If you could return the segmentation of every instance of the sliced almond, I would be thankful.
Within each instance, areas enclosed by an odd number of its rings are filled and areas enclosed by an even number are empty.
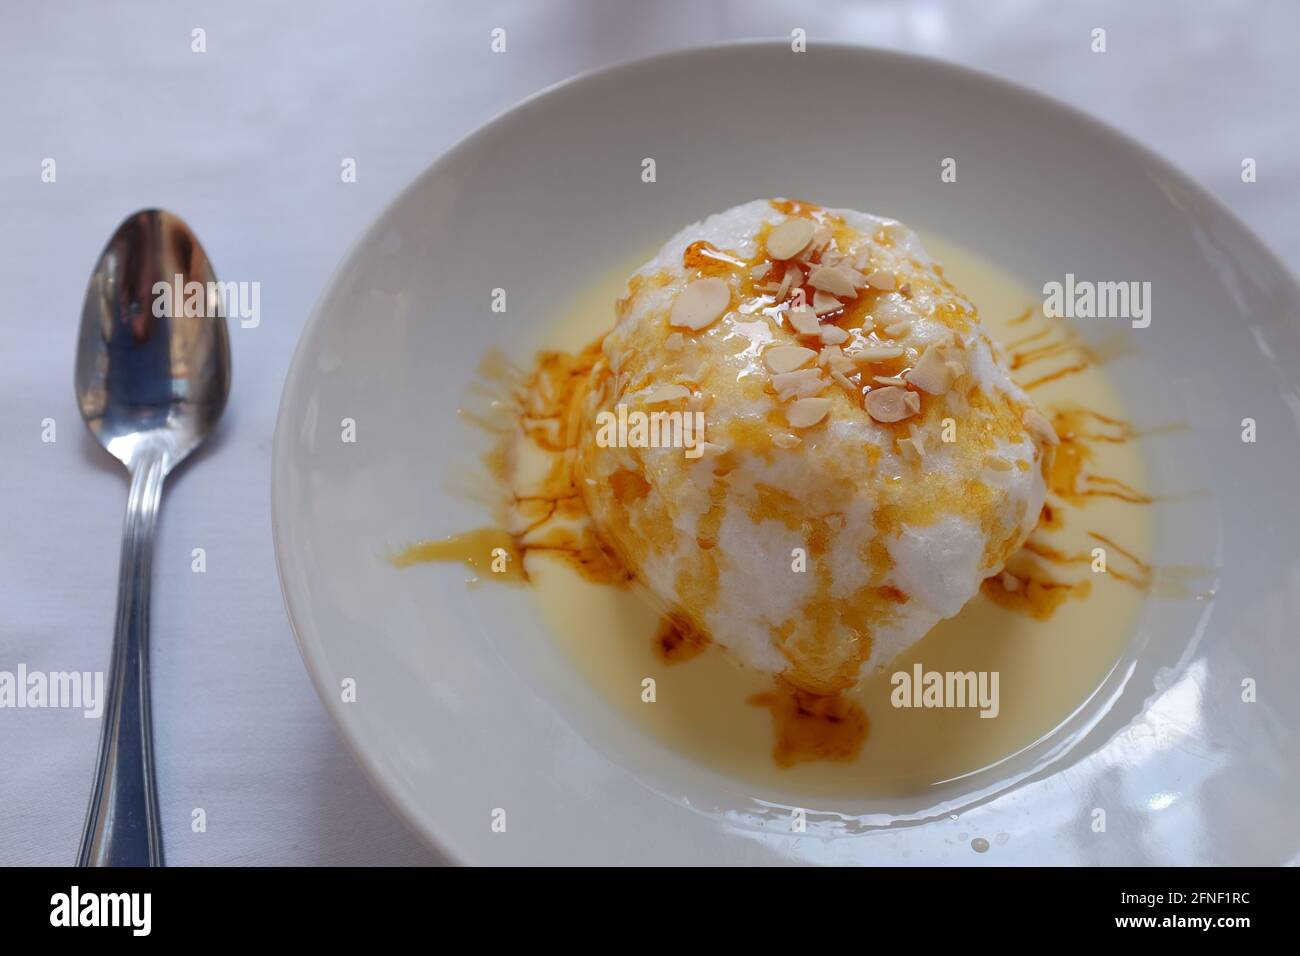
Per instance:
[[[875,269],[868,273],[865,277],[866,282],[873,288],[884,291],[894,291],[896,288],[896,280],[894,275],[881,269]]]
[[[841,298],[853,298],[856,293],[853,285],[849,278],[838,269],[826,266],[813,267],[809,277],[809,283],[816,289]]]
[[[1059,438],[1048,420],[1041,415],[1038,411],[1032,408],[1027,408],[1023,414],[1022,422],[1032,437],[1038,441],[1051,446],[1059,445]]]
[[[878,326],[888,326],[897,322],[909,322],[917,317],[916,313],[902,296],[897,293],[890,293],[879,298],[874,307],[873,316]]]
[[[780,448],[787,449],[796,447],[803,441],[800,437],[791,433],[785,432],[779,432],[772,435],[772,443]]]
[[[886,325],[883,329],[884,334],[891,338],[901,338],[907,336],[912,330],[911,322],[903,320],[904,321],[896,321]]]
[[[832,369],[831,374],[831,379],[856,398],[859,394],[859,390],[849,378],[841,371]]]
[[[865,395],[865,407],[872,418],[880,422],[889,423],[900,421],[914,415],[919,409],[919,400],[915,408],[907,396],[916,394],[895,385],[873,389]]]
[[[834,325],[828,324],[821,327],[820,332],[820,336],[823,343],[827,345],[840,345],[849,340],[849,334],[846,330]]]
[[[927,348],[915,365],[906,375],[908,381],[920,390],[936,395],[945,394],[951,387],[954,376],[945,361],[941,349],[932,345]]]
[[[816,226],[811,220],[804,218],[790,218],[773,228],[768,236],[766,245],[768,254],[773,258],[779,260],[787,260],[799,254],[808,244],[813,237]]]
[[[684,336],[679,332],[673,332],[666,337],[664,345],[666,350],[673,351],[679,351],[684,348],[685,341]]]
[[[908,428],[911,441],[915,449],[920,456],[924,457],[926,453],[924,434],[915,424],[909,424]]]
[[[904,356],[907,352],[904,348],[896,346],[869,346],[847,353],[850,359],[859,364],[875,364],[895,360]]]
[[[882,385],[903,387],[907,385],[907,381],[903,378],[899,376],[878,376],[873,376],[873,380],[877,383]]]
[[[1007,459],[1001,456],[993,455],[988,455],[985,459],[985,465],[989,468],[995,471],[1008,471],[1012,469],[1012,463]]]
[[[835,268],[846,277],[855,290],[861,289],[867,285],[866,277],[859,271],[855,269],[846,261],[843,261]]]
[[[801,309],[793,309],[785,314],[795,334],[816,336],[820,336],[820,324],[815,313],[810,309],[805,308]]]
[[[730,287],[721,278],[709,277],[691,282],[678,295],[673,304],[669,321],[670,325],[698,331],[708,327],[718,320],[730,304]]]
[[[854,374],[856,370],[855,365],[839,347],[831,346],[823,349],[819,357],[819,363],[835,372],[846,375]]]
[[[1009,592],[1013,592],[1018,591],[1021,585],[1021,580],[1009,572],[1003,571],[1000,576],[1000,579],[1003,589]]]
[[[770,371],[778,374],[791,372],[806,365],[816,357],[817,353],[811,349],[793,345],[779,345],[766,349],[763,353],[764,362]]]
[[[784,301],[792,283],[792,274],[790,270],[786,269],[783,274],[782,280],[777,286],[774,291],[774,295],[777,302]]]
[[[752,281],[757,282],[765,277],[771,268],[771,262],[766,261],[753,267],[750,273]]]
[[[821,377],[818,368],[806,368],[790,372],[773,375],[771,381],[780,401],[784,401],[817,395],[826,388],[828,383]]]
[[[817,424],[825,418],[831,409],[831,399],[819,397],[808,397],[799,399],[791,404],[786,411],[786,417],[789,424],[796,428],[808,428]]]
[[[821,290],[814,291],[813,304],[813,309],[817,316],[821,316],[832,313],[841,309],[843,304],[833,296]]]
[[[654,404],[677,400],[689,397],[692,393],[686,387],[678,384],[666,384],[654,387],[640,397],[643,404]]]

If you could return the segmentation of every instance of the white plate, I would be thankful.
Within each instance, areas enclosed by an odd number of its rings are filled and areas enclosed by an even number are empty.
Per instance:
[[[1133,142],[1062,105],[972,71],[895,53],[821,44],[799,55],[780,43],[714,47],[644,60],[569,82],[526,101],[450,150],[399,196],[345,259],[309,321],[286,382],[274,444],[274,538],[285,600],[303,656],[328,709],[364,766],[412,825],[452,859],[476,863],[1238,863],[1295,861],[1300,847],[1297,628],[1300,617],[1300,514],[1294,492],[1300,445],[1300,289],[1284,267],[1232,214],[1177,171]],[[579,283],[713,211],[775,194],[883,213],[966,244],[1036,286],[1065,275],[1152,282],[1152,327],[1131,333],[1135,354],[1112,365],[1112,376],[1143,421],[1183,419],[1192,426],[1149,447],[1154,489],[1172,497],[1156,510],[1156,563],[1219,568],[1213,601],[1147,600],[1127,656],[1094,706],[1060,734],[996,770],[892,807],[809,806],[809,833],[791,835],[787,811],[638,737],[586,686],[539,624],[526,589],[466,588],[463,569],[446,565],[398,575],[382,558],[415,538],[463,531],[487,520],[448,486],[477,448],[455,413],[481,355],[544,322]],[[1005,835],[990,853],[975,854],[961,834]],[[509,313],[490,312],[491,289],[508,288]],[[958,182],[939,183],[942,158],[958,158]],[[1258,442],[1241,442],[1242,418],[1257,420]],[[657,183],[641,182],[642,158],[656,159]],[[342,419],[355,419],[357,442],[341,441]],[[507,833],[492,831],[494,809],[507,810]],[[1242,701],[1244,680],[1256,681],[1258,702]],[[356,702],[341,699],[344,680],[355,680]],[[1106,832],[1094,832],[1095,809],[1106,810]]]

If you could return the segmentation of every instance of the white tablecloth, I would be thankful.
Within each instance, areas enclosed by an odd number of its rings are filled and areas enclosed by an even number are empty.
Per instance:
[[[0,312],[0,671],[101,671],[108,665],[126,474],[84,433],[72,393],[73,350],[86,279],[109,234],[126,214],[146,206],[165,206],[189,220],[221,278],[261,282],[261,325],[233,331],[234,391],[217,440],[169,483],[154,557],[153,705],[165,845],[169,864],[409,864],[437,860],[368,783],[317,702],[283,613],[268,522],[271,442],[283,375],[312,303],[354,238],[398,190],[463,134],[537,89],[593,67],[678,47],[806,29],[812,53],[819,40],[864,43],[945,57],[993,72],[1081,107],[1151,145],[1228,203],[1294,267],[1300,262],[1300,143],[1294,120],[1300,93],[1300,5],[1283,2],[1151,3],[771,2],[328,2],[213,4],[170,2],[7,4],[0,14]],[[65,864],[75,858],[101,723],[70,709],[0,709],[0,864]],[[1257,159],[1258,183],[1241,183],[1242,158]],[[506,29],[507,53],[489,53],[490,31]],[[358,182],[339,181],[344,157],[357,160]],[[1092,29],[1106,29],[1107,52],[1091,52]],[[191,552],[206,552],[206,573],[191,572]],[[205,30],[206,53],[192,52],[194,29]],[[205,833],[190,827],[195,807],[206,812]],[[55,160],[55,183],[41,181],[45,159]],[[41,440],[44,419],[55,420],[55,442]]]

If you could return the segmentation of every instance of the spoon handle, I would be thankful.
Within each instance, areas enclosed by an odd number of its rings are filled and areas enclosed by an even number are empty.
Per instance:
[[[127,505],[120,567],[116,625],[95,777],[78,857],[79,866],[160,866],[164,864],[154,775],[149,672],[149,626],[152,547],[166,466],[164,455],[157,455],[135,462]]]

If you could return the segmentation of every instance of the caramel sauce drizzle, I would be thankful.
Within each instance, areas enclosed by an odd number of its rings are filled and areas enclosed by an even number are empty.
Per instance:
[[[1086,598],[1091,592],[1091,582],[1085,579],[1072,583],[1054,579],[1041,567],[1023,562],[1018,556],[1009,562],[1005,574],[1013,576],[1017,582],[1013,588],[1008,586],[1005,575],[997,575],[985,579],[981,585],[981,592],[999,606],[1026,614],[1038,620],[1048,620],[1069,597]]]
[[[869,723],[866,713],[856,701],[842,695],[818,696],[794,688],[777,677],[772,690],[753,695],[748,700],[749,705],[767,708],[771,714],[776,739],[772,754],[775,762],[784,769],[810,761],[825,760],[850,762],[857,756],[868,734]]]
[[[1008,344],[1006,348],[1008,365],[1012,373],[1054,359],[1066,359],[1065,363],[1027,380],[1020,381],[1021,387],[1029,391],[1113,360],[1132,351],[1128,341],[1117,336],[1097,346],[1088,346],[1070,331],[1048,326]],[[1007,324],[1024,324],[1033,317],[1033,309],[1028,309]]]
[[[415,543],[389,559],[395,567],[404,568],[423,563],[449,561],[462,563],[480,575],[488,575],[513,584],[522,584],[528,580],[514,537],[497,528],[487,527],[435,540],[426,540]],[[498,571],[493,567],[494,563],[504,570]]]
[[[693,659],[706,650],[710,643],[708,635],[675,615],[666,615],[661,621],[653,645],[657,656],[665,665],[674,665]]]
[[[1115,478],[1090,472],[1085,469],[1094,458],[1092,443],[1124,444],[1138,435],[1126,422],[1072,406],[1052,410],[1052,423],[1060,441],[1047,476],[1049,490],[1058,497],[1078,506],[1090,497],[1107,497],[1133,504],[1151,504],[1154,498]],[[1091,431],[1086,428],[1088,421],[1104,427],[1102,431]]]
[[[1093,565],[1092,552],[1070,553],[1050,543],[1044,534],[1064,528],[1067,514],[1083,508],[1090,499],[1104,497],[1136,506],[1149,505],[1157,499],[1116,478],[1092,471],[1096,444],[1123,444],[1151,434],[1171,430],[1177,426],[1141,433],[1125,421],[1074,404],[1049,407],[1052,425],[1060,440],[1045,475],[1049,497],[1041,510],[1039,525],[1015,556],[1008,560],[1004,573],[984,580],[980,591],[1000,606],[1046,621],[1068,598],[1085,599],[1092,591],[1089,577],[1074,581],[1060,580],[1048,566]],[[1119,339],[1097,348],[1085,345],[1069,330],[1048,326],[1014,339],[1006,348],[1009,369],[1027,391],[1080,372],[1125,354],[1129,346]],[[1157,570],[1114,541],[1090,529],[1088,536],[1106,548],[1106,574],[1145,593],[1151,593]],[[1054,360],[1065,363],[1025,381],[1024,370]],[[1027,324],[1036,313],[1031,307],[1008,323],[1014,325]],[[1113,567],[1111,553],[1123,559]]]

